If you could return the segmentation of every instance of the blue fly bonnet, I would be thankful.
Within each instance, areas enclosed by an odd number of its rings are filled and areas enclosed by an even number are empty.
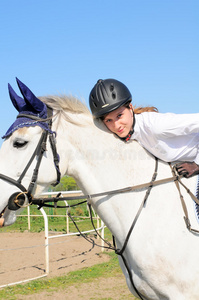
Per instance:
[[[23,96],[23,98],[19,97],[15,92],[11,86],[12,85],[8,84],[8,87],[10,98],[14,106],[17,110],[20,113],[15,121],[9,128],[5,134],[2,138],[6,138],[11,135],[14,131],[20,128],[25,127],[39,126],[44,129],[50,131],[51,131],[49,127],[47,122],[43,122],[43,121],[38,119],[44,119],[44,121],[47,117],[47,106],[33,94],[31,90],[24,84],[18,79],[16,78],[17,83],[21,93]],[[31,118],[35,117],[36,117],[35,120]],[[28,115],[30,115],[30,118],[28,118]]]

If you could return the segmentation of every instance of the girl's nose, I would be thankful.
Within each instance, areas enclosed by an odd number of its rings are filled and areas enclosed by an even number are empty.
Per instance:
[[[116,129],[120,127],[120,122],[121,121],[117,120],[114,122],[114,126]]]

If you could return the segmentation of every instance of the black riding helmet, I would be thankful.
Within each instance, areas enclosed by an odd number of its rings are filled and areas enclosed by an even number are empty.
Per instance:
[[[132,97],[130,92],[126,86],[122,83],[121,82],[114,79],[109,79],[103,80],[99,79],[91,91],[89,97],[89,103],[91,111],[94,116],[94,117],[99,118],[109,113],[123,105],[132,100]]]

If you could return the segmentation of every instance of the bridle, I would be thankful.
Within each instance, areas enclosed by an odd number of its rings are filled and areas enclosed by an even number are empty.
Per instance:
[[[47,138],[49,137],[50,144],[53,155],[54,163],[57,175],[56,181],[53,185],[57,185],[60,181],[61,176],[59,166],[59,156],[56,149],[55,138],[55,133],[51,130],[52,124],[53,112],[51,108],[47,106],[47,119],[42,119],[36,116],[23,114],[18,114],[17,118],[25,117],[33,120],[37,122],[45,122],[48,129],[43,129],[40,139],[31,157],[23,171],[18,179],[16,180],[3,174],[0,174],[0,179],[12,184],[19,188],[22,192],[16,192],[11,195],[8,201],[8,208],[11,210],[16,210],[23,206],[26,200],[30,205],[33,198],[32,193],[37,181],[39,168],[42,160],[43,155],[47,149]],[[27,190],[22,183],[23,178],[31,165],[36,156],[37,160],[30,183]]]

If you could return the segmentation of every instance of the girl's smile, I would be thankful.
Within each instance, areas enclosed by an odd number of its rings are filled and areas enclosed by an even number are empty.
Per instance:
[[[120,107],[117,109],[111,112],[104,117],[103,121],[107,128],[112,132],[118,135],[119,137],[124,138],[126,137],[132,128],[133,124],[133,114],[132,107],[131,104],[129,108],[128,108],[124,106]]]

